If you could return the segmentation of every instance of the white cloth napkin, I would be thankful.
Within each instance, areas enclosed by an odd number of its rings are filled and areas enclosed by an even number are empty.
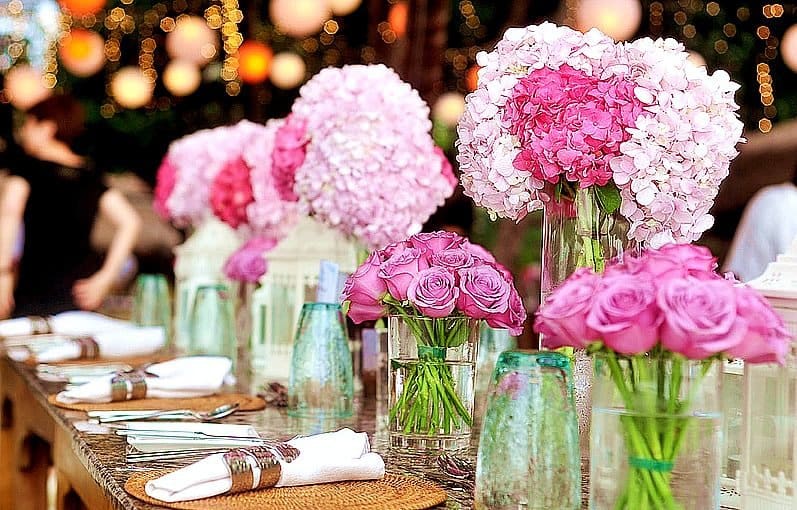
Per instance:
[[[327,483],[339,481],[381,479],[385,473],[384,461],[379,454],[371,452],[366,433],[355,433],[350,429],[343,429],[338,431],[290,440],[289,444],[300,450],[300,456],[291,462],[281,462],[281,476],[276,486],[281,487]],[[144,490],[150,497],[166,502],[190,501],[209,497],[228,492],[233,484],[222,454],[214,454],[200,461],[147,483]],[[254,476],[258,477],[259,473],[255,471]]]
[[[68,311],[48,318],[53,333],[73,336],[90,335],[98,332],[129,325],[128,322],[115,319],[94,312],[74,311]],[[0,322],[0,336],[23,336],[33,334],[31,321],[27,318],[8,319]]]
[[[137,327],[122,322],[123,326],[92,333],[90,337],[97,343],[100,358],[114,359],[147,355],[156,353],[164,346],[166,338],[164,329],[160,327]],[[79,345],[65,336],[63,341],[46,342],[39,347],[33,339],[28,347],[8,347],[8,356],[16,361],[26,361],[32,352],[35,352],[35,360],[39,363],[50,363],[78,359],[81,355],[81,349]]]
[[[219,392],[232,365],[228,358],[212,356],[194,356],[175,359],[147,367],[146,371],[158,377],[146,377],[147,392],[146,398],[190,398],[211,395]],[[71,404],[82,402],[93,403],[105,403],[111,401],[111,381],[114,376],[105,376],[85,384],[58,394],[56,400],[62,403]]]

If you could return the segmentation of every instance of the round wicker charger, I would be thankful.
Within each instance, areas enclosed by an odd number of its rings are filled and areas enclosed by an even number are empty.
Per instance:
[[[295,487],[275,488],[217,496],[200,500],[175,503],[167,503],[148,497],[145,492],[145,482],[167,474],[169,470],[133,474],[127,481],[124,488],[131,495],[148,503],[172,509],[187,510],[203,510],[211,508],[215,510],[247,510],[252,509],[289,510],[420,510],[433,507],[446,501],[447,496],[444,490],[434,483],[414,478],[387,473],[382,480],[342,482]]]
[[[153,398],[105,403],[85,403],[67,404],[56,401],[56,395],[51,395],[47,398],[49,403],[60,408],[81,411],[98,411],[121,410],[125,411],[146,410],[189,409],[196,412],[208,412],[222,405],[239,403],[239,411],[253,411],[265,409],[266,403],[262,398],[245,394],[230,393],[214,395],[204,397],[167,399]]]

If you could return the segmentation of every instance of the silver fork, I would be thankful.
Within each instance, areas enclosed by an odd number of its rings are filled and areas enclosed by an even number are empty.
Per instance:
[[[163,439],[192,439],[206,441],[233,441],[247,443],[253,446],[264,446],[270,449],[284,460],[290,462],[298,457],[300,453],[298,449],[284,442],[255,437],[215,435],[197,431],[166,431],[148,430],[120,429],[116,431],[116,435]]]

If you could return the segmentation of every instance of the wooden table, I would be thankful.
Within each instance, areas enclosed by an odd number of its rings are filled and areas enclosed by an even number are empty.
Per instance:
[[[124,462],[125,438],[108,433],[89,433],[79,431],[86,419],[85,413],[56,408],[47,402],[47,396],[57,391],[61,385],[43,382],[37,378],[33,369],[2,356],[0,360],[0,400],[3,404],[0,419],[0,510],[46,510],[46,482],[49,466],[54,468],[58,482],[56,506],[60,510],[92,509],[146,510],[161,508],[140,501],[128,495],[122,487],[131,474],[142,469],[167,466],[154,463],[128,465]],[[388,470],[429,478],[445,487],[450,498],[445,508],[466,509],[472,506],[472,487],[469,482],[453,479],[444,475],[431,457],[388,454],[386,428],[378,425],[377,413],[387,410],[373,399],[358,403],[353,419],[327,422],[290,418],[283,410],[271,407],[259,412],[239,413],[225,419],[224,423],[249,424],[264,436],[285,438],[300,434],[318,433],[346,426],[369,433],[373,449],[384,455]]]

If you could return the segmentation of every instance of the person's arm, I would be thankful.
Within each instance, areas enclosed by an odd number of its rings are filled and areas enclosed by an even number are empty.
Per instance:
[[[99,203],[99,212],[110,220],[116,230],[103,265],[98,272],[86,279],[76,282],[73,292],[76,303],[81,309],[93,310],[99,307],[110,290],[115,279],[122,269],[125,262],[132,252],[141,230],[141,220],[138,214],[132,206],[119,191],[111,189],[105,192],[102,196]]]
[[[12,267],[13,250],[18,236],[30,190],[29,185],[22,177],[12,176],[7,178],[0,200],[0,320],[9,317],[14,307],[14,301],[13,297],[14,283]]]

